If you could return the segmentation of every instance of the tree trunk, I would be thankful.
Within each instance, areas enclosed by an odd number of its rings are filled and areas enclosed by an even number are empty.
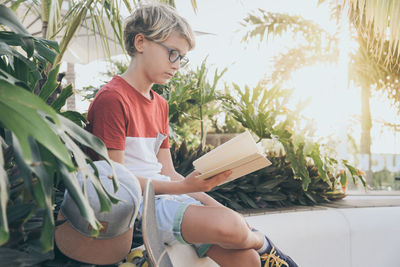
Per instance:
[[[47,21],[43,21],[42,24],[42,38],[46,38],[47,33],[48,23]]]
[[[72,63],[67,63],[67,65],[66,80],[67,84],[68,84],[72,83],[74,88],[75,80],[75,75],[74,64]],[[70,110],[75,111],[76,109],[76,107],[75,94],[74,94],[68,98],[67,101],[67,110]]]
[[[373,180],[371,168],[371,132],[372,124],[370,108],[370,88],[367,84],[362,86],[361,103],[361,130],[360,153],[363,154],[367,154],[369,163],[368,164],[368,169],[364,171],[366,171],[366,179],[368,184],[372,186],[373,184]]]
[[[46,0],[42,0],[41,5],[41,9],[42,15],[41,13],[42,25],[42,38],[48,39],[47,38],[47,31],[48,27],[49,15],[50,1]]]

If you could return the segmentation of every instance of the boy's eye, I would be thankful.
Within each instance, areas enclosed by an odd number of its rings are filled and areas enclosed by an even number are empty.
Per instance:
[[[179,52],[176,50],[171,49],[170,52],[170,60],[173,62],[175,62],[180,56]]]

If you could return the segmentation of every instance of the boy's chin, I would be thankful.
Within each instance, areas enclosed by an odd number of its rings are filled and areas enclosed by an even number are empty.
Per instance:
[[[171,78],[167,78],[167,80],[165,77],[164,79],[160,79],[154,82],[155,84],[159,84],[163,85],[167,83],[171,80]]]

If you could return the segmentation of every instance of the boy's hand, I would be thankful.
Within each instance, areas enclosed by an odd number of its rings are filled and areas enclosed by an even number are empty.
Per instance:
[[[182,181],[185,186],[189,192],[208,192],[208,191],[226,181],[232,173],[233,172],[229,170],[224,172],[223,172],[212,177],[207,179],[200,179],[195,177],[201,174],[200,173],[195,171],[191,173]]]

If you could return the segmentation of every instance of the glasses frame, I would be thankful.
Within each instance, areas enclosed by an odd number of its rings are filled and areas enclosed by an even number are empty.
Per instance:
[[[169,60],[171,63],[175,63],[179,58],[180,67],[182,67],[186,66],[189,61],[189,59],[185,56],[181,55],[178,50],[170,48],[164,44],[160,42],[158,42],[152,41],[157,44],[158,44],[163,47],[167,49],[169,54]],[[176,58],[172,58],[172,56],[174,52],[177,52],[178,56]]]

